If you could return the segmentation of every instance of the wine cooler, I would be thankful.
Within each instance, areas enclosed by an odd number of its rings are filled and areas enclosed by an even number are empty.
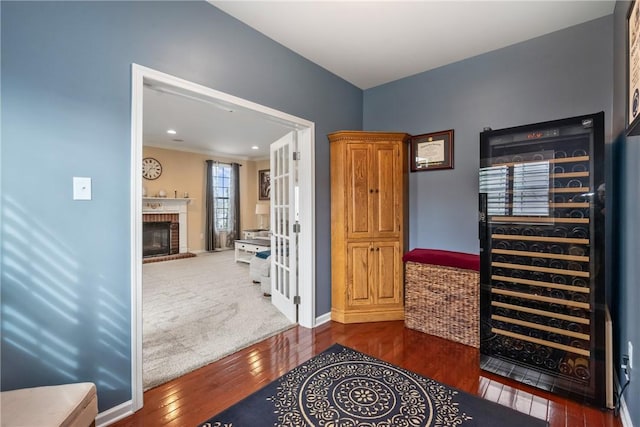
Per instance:
[[[605,390],[604,193],[604,112],[590,115],[499,130],[486,130],[481,133],[479,232],[481,252],[481,369],[600,407],[605,407]]]

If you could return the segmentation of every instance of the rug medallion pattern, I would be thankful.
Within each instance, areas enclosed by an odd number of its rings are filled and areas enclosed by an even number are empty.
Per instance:
[[[470,418],[460,411],[453,399],[457,392],[436,382],[344,347],[340,353],[326,353],[293,370],[283,377],[275,396],[268,398],[274,403],[275,411],[278,415],[278,426],[357,426],[361,427],[414,426],[450,426],[459,425]]]
[[[272,404],[273,423],[265,421],[264,425],[283,427],[315,426],[328,427],[457,426],[473,418],[460,410],[455,399],[458,392],[437,382],[345,347],[341,347],[335,352],[325,352],[287,373],[277,381],[277,386],[273,392],[266,396],[266,400]],[[216,421],[205,423],[202,427],[240,427],[232,422],[225,422],[223,417],[215,417]]]

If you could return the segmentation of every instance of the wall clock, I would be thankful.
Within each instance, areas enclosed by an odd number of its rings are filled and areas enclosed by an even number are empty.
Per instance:
[[[162,171],[162,167],[159,161],[151,157],[143,158],[142,165],[142,174],[143,178],[150,180],[154,180],[161,176]]]

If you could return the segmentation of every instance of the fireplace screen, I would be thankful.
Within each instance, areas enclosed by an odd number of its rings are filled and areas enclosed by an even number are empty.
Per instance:
[[[147,222],[143,224],[143,257],[166,255],[171,254],[171,222]]]

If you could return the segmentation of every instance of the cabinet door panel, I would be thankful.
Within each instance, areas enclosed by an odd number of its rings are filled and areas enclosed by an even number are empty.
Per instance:
[[[375,266],[377,270],[376,295],[377,304],[397,304],[402,303],[402,282],[398,265],[402,265],[400,249],[398,242],[376,242],[374,245],[377,258]]]
[[[372,303],[371,284],[372,276],[370,268],[371,245],[368,243],[355,243],[347,245],[348,274],[347,277],[347,302],[349,306],[366,305]]]
[[[375,175],[376,214],[374,218],[374,233],[376,237],[395,237],[400,235],[400,223],[401,218],[400,199],[402,192],[401,172],[399,169],[401,165],[400,158],[400,146],[397,144],[387,144],[375,147],[375,153],[374,158],[375,164],[373,168]]]
[[[368,144],[349,144],[347,147],[347,163],[348,171],[346,176],[348,177],[347,190],[347,229],[348,237],[353,238],[364,237],[370,234],[371,228],[371,202],[370,161],[370,150]]]

